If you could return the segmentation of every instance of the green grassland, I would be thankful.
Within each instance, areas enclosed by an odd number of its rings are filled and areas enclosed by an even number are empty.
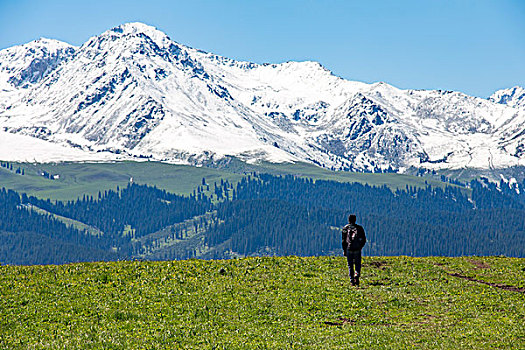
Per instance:
[[[201,184],[203,176],[209,184],[222,179],[232,182],[238,181],[242,175],[211,168],[176,165],[157,162],[126,162],[104,163],[49,163],[43,164],[13,163],[13,168],[20,167],[25,170],[25,175],[19,175],[0,167],[0,186],[12,189],[42,198],[65,200],[75,199],[85,194],[96,196],[101,191],[126,186],[131,180],[136,183],[155,185],[160,188],[179,194],[188,194]],[[60,175],[59,179],[53,180],[41,176],[42,170],[54,175]]]
[[[274,257],[208,261],[194,260],[162,262],[137,262],[88,263],[53,266],[0,266],[0,349],[82,348],[127,349],[426,349],[525,349],[525,259],[499,257],[429,258],[394,257],[365,257],[361,287],[351,287],[347,277],[346,263],[343,257]]]
[[[310,164],[301,162],[295,163],[277,163],[261,162],[256,165],[249,165],[243,164],[242,169],[253,169],[253,171],[278,175],[285,174],[322,180],[326,180],[342,182],[353,182],[378,186],[386,185],[392,189],[403,188],[407,185],[417,187],[424,187],[428,184],[437,187],[444,187],[446,184],[435,179],[392,173],[366,173],[339,171],[333,171]],[[235,166],[231,164],[231,169]]]
[[[73,227],[78,230],[85,231],[92,235],[98,236],[102,236],[104,233],[95,227],[88,225],[76,220],[72,219],[56,214],[47,211],[30,204],[25,204],[21,205],[28,209],[41,215],[49,215],[67,225]]]
[[[97,192],[124,186],[132,180],[137,183],[153,185],[171,192],[179,194],[189,194],[202,183],[204,177],[207,183],[212,185],[222,179],[234,183],[238,181],[247,173],[252,172],[267,173],[281,175],[292,175],[314,179],[364,183],[380,186],[386,185],[392,188],[403,188],[407,185],[421,188],[427,184],[442,187],[446,184],[436,180],[400,174],[377,174],[331,171],[307,163],[283,164],[262,163],[256,164],[247,164],[237,160],[232,161],[217,168],[176,165],[158,162],[142,162],[86,163],[72,162],[39,164],[27,163],[11,163],[14,170],[20,168],[24,170],[23,176],[0,166],[0,186],[39,197],[60,200],[71,200],[86,195],[97,196]],[[52,175],[59,175],[58,179],[51,179],[41,176],[42,172],[46,172]]]

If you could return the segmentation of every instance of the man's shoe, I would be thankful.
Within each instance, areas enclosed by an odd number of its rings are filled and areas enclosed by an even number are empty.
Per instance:
[[[355,280],[353,279],[350,280],[352,286],[355,286],[356,284]]]
[[[354,281],[354,285],[358,287],[359,287],[359,277],[355,277]]]

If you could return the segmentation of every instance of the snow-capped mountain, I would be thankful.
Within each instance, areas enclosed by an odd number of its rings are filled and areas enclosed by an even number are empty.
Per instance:
[[[503,93],[487,100],[449,91],[401,90],[385,83],[368,84],[349,81],[336,76],[316,62],[288,62],[280,64],[258,64],[237,61],[177,44],[161,31],[141,23],[128,23],[89,39],[80,49],[54,41],[40,41],[0,51],[1,83],[8,86],[0,94],[0,131],[21,141],[0,141],[0,159],[26,160],[22,152],[17,152],[17,143],[29,150],[35,137],[51,145],[53,159],[139,159],[145,157],[164,161],[196,164],[230,155],[250,161],[262,159],[279,162],[303,160],[334,169],[374,170],[391,168],[401,170],[411,166],[430,168],[486,168],[525,165],[525,110]],[[42,47],[41,51],[27,48],[36,43]],[[37,160],[46,161],[46,154],[40,154]],[[36,59],[46,64],[32,64]],[[12,52],[20,52],[18,60]],[[67,153],[73,149],[76,155]]]

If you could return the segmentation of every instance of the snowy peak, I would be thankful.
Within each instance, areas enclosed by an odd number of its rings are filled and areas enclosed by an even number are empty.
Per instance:
[[[52,39],[42,37],[32,41],[28,43],[21,45],[13,47],[16,48],[21,48],[38,50],[47,51],[51,53],[55,53],[66,50],[71,49],[75,49],[75,47],[65,42],[53,39]]]
[[[140,36],[147,36],[155,42],[160,46],[171,45],[172,41],[165,33],[159,30],[155,27],[138,22],[133,22],[121,25],[110,30],[110,32],[119,33],[125,36],[133,36],[131,35]]]
[[[141,23],[128,23],[113,28],[97,36],[91,38],[81,47],[91,47],[102,48],[101,44],[107,42],[112,46],[129,47],[136,45],[139,43],[152,45],[158,48],[164,49],[175,43],[164,33],[151,26]],[[114,44],[118,42],[118,46]]]
[[[493,102],[506,105],[511,107],[520,108],[525,108],[525,89],[519,86],[516,86],[512,88],[499,90],[489,97],[489,100]]]
[[[112,31],[127,34],[133,34],[140,33],[163,37],[168,37],[165,33],[159,30],[155,27],[141,22],[129,22],[120,25],[109,30]]]
[[[26,88],[39,82],[55,69],[61,62],[71,57],[75,52],[75,47],[66,43],[56,40],[43,38],[25,44],[5,49],[0,51],[0,89],[10,91],[22,88]]]
[[[140,23],[126,23],[89,39],[78,51],[77,56],[81,57],[87,66],[89,60],[97,60],[99,67],[126,66],[133,75],[147,75],[159,79],[165,77],[167,69],[174,65],[183,70],[188,70],[195,75],[206,76],[201,64],[194,60],[189,53],[190,49],[173,41],[164,33],[151,26]]]

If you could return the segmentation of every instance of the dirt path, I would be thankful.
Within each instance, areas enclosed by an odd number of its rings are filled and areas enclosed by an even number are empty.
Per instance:
[[[466,276],[456,272],[451,272],[446,270],[446,265],[439,263],[434,263],[434,265],[441,267],[446,274],[453,277],[459,278],[473,282],[488,285],[497,288],[514,292],[521,293],[525,294],[525,288],[518,287],[504,284],[495,283],[477,279],[472,277]],[[469,261],[474,264],[478,268],[490,268],[490,266],[484,263],[474,260]]]
[[[356,321],[351,319],[341,317],[337,320],[339,321],[332,322],[334,321],[325,321],[324,323],[325,325],[336,326],[341,326],[346,324],[350,324],[355,325],[356,323]]]
[[[521,288],[519,287],[502,284],[494,283],[476,279],[471,277],[465,276],[458,273],[454,273],[446,272],[448,275],[459,278],[478,283],[487,285],[505,290],[521,293],[525,293],[525,288]]]

